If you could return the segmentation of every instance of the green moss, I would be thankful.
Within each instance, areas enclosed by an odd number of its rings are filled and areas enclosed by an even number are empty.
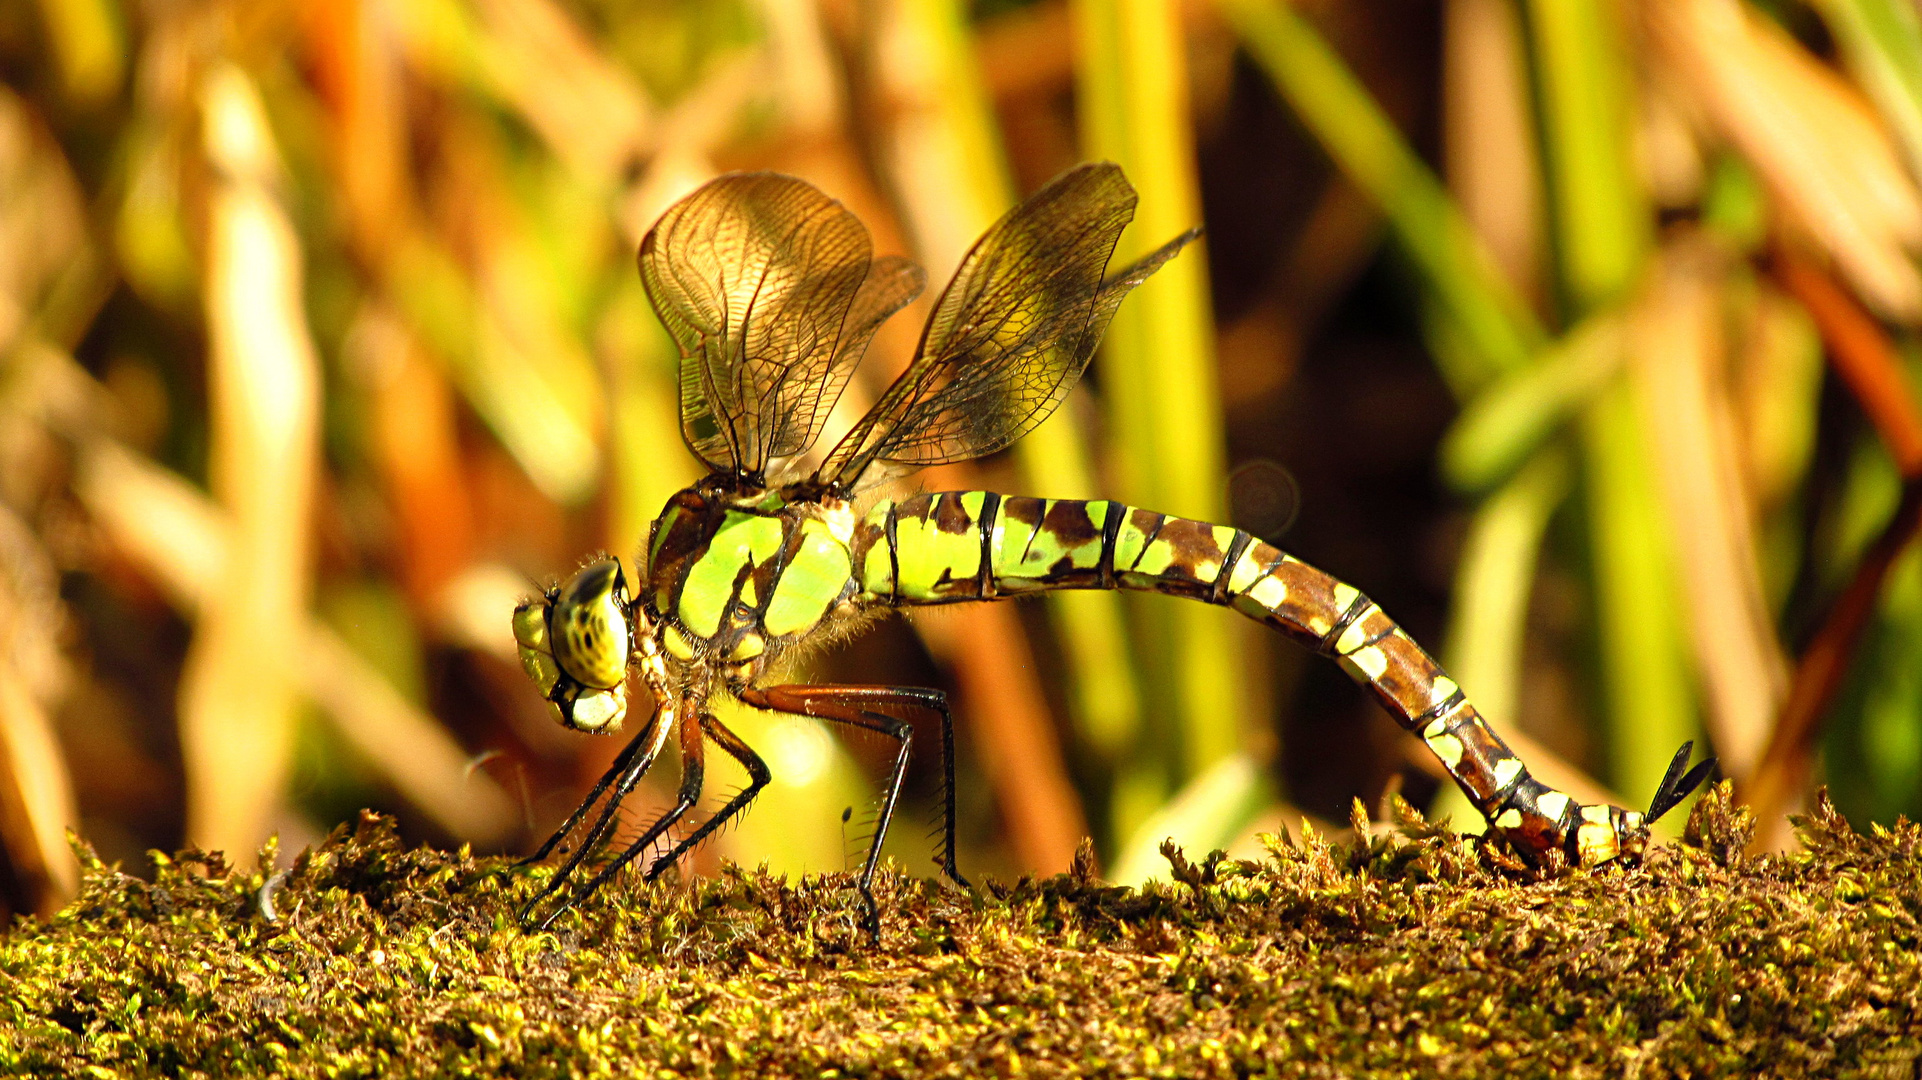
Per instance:
[[[855,898],[842,875],[788,883],[745,870],[687,887],[614,886],[543,934],[520,934],[511,915],[549,871],[399,845],[386,821],[369,815],[298,858],[273,896],[276,920],[261,915],[262,870],[237,872],[204,855],[160,859],[151,884],[91,860],[82,897],[49,924],[23,923],[0,946],[0,1071],[8,1075],[135,1076],[1058,1075],[1132,1076],[1357,1075],[1912,1075],[1921,1052],[1918,827],[1855,832],[1823,801],[1801,825],[1806,851],[1788,856],[1744,856],[1749,824],[1721,790],[1701,800],[1684,844],[1652,852],[1644,867],[1535,880],[1404,809],[1395,828],[1362,826],[1354,844],[1280,843],[1260,862],[1171,858],[1178,883],[1137,892],[1104,886],[1085,871],[969,895],[890,873],[876,883],[885,923],[878,949],[858,931]]]

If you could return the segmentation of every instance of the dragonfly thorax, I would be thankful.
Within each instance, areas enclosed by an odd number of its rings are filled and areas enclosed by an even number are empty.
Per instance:
[[[640,598],[667,654],[675,660],[719,670],[733,681],[750,680],[787,645],[804,637],[856,596],[850,547],[854,517],[844,502],[829,495],[790,499],[791,492],[721,486],[710,479],[673,495],[654,524],[649,542],[647,579]]]

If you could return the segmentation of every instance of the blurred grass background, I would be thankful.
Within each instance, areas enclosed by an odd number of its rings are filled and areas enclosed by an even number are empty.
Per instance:
[[[619,747],[553,727],[512,659],[511,605],[599,548],[631,557],[664,497],[697,475],[677,433],[673,355],[633,271],[638,238],[668,202],[725,169],[779,168],[820,185],[941,282],[974,236],[1018,198],[1079,159],[1118,160],[1142,194],[1124,258],[1199,221],[1208,236],[1127,302],[1082,390],[1015,451],[914,482],[1132,502],[1238,524],[1226,476],[1251,462],[1301,513],[1278,542],[1368,592],[1447,661],[1486,714],[1551,783],[1639,805],[1682,739],[1706,739],[1764,819],[1763,844],[1819,782],[1857,819],[1922,809],[1922,442],[1914,387],[1922,365],[1922,21],[1912,0],[1033,0],[250,0],[33,0],[0,8],[0,904],[44,913],[74,886],[67,827],[135,867],[144,848],[299,846],[366,804],[396,813],[417,839],[523,851],[557,823]],[[806,677],[946,686],[957,701],[964,867],[996,875],[1064,869],[1083,834],[1121,881],[1153,874],[1164,835],[1204,851],[1399,791],[1478,827],[1427,754],[1335,669],[1222,610],[1160,598],[1082,593],[891,619],[808,660]],[[731,716],[776,774],[756,811],[701,853],[794,871],[844,869],[871,809],[879,750],[792,718]],[[839,411],[842,424],[907,360],[926,301],[885,328]],[[939,761],[920,754],[904,822],[933,819]],[[921,830],[897,828],[888,849],[914,872],[933,872]],[[633,814],[661,806],[672,777],[650,777]]]

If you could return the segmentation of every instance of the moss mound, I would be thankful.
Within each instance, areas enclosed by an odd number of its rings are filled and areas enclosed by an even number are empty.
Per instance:
[[[1790,856],[1744,856],[1749,822],[1721,788],[1697,805],[1685,844],[1654,851],[1642,867],[1530,880],[1491,852],[1401,810],[1395,827],[1361,826],[1354,844],[1276,843],[1265,860],[1191,862],[1169,849],[1177,884],[1136,891],[1105,886],[1083,871],[967,895],[892,873],[876,883],[885,923],[880,948],[867,942],[844,874],[789,883],[741,869],[691,887],[614,886],[543,934],[518,933],[511,914],[549,872],[398,844],[387,822],[370,816],[300,856],[261,905],[273,854],[248,873],[201,854],[161,858],[151,884],[90,860],[82,897],[49,924],[23,923],[0,946],[0,1072],[34,1076],[976,1076],[1512,1075],[1517,1076],[1914,1075],[1922,1051],[1921,830],[1906,823],[1860,835],[1823,800],[1800,825],[1807,850]]]

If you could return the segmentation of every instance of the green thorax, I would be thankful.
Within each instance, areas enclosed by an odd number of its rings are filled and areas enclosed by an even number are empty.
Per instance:
[[[802,638],[855,594],[850,547],[854,518],[844,503],[830,497],[791,499],[781,491],[730,488],[712,479],[673,495],[654,525],[648,549],[648,573],[642,599],[659,628],[667,651],[682,661],[700,659],[731,665],[750,663],[777,646]]]

